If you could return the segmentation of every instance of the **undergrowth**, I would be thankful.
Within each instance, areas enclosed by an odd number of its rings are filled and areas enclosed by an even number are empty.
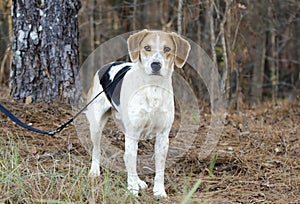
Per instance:
[[[127,194],[124,182],[125,178],[121,176],[117,177],[108,171],[104,171],[102,178],[91,180],[88,177],[88,168],[85,162],[80,161],[71,155],[67,155],[68,161],[62,160],[46,155],[41,156],[29,155],[25,157],[21,156],[19,149],[26,146],[26,141],[20,138],[16,140],[8,138],[0,137],[0,143],[7,145],[0,147],[0,203],[8,202],[15,203],[75,203],[124,203],[124,201],[131,203],[135,203],[139,201],[128,193]]]
[[[102,170],[102,178],[92,180],[88,178],[88,171],[89,161],[82,161],[78,158],[70,153],[65,153],[68,155],[61,155],[62,159],[52,156],[45,151],[45,155],[37,155],[31,154],[25,138],[15,137],[7,137],[0,137],[0,141],[2,148],[0,148],[0,203],[10,202],[11,203],[79,203],[161,203],[159,198],[154,198],[150,189],[146,191],[141,191],[141,196],[137,197],[130,194],[126,189],[126,179],[125,174],[118,175],[108,170]],[[195,190],[195,185],[191,191],[188,190],[193,187],[193,180],[186,179],[184,185],[182,194],[187,195],[186,201],[190,199]],[[25,147],[26,155],[21,155],[20,148],[23,152]],[[178,193],[180,193],[180,189],[173,188]],[[174,186],[178,185],[174,182]],[[200,184],[196,183],[196,187]]]

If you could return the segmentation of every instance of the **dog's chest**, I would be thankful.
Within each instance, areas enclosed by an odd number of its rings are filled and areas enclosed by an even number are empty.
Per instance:
[[[164,130],[164,128],[169,127],[170,124],[172,124],[174,115],[174,106],[173,95],[172,91],[164,88],[157,85],[145,85],[136,90],[136,92],[132,94],[130,99],[128,103],[128,116],[129,120],[133,127],[137,129],[143,130],[143,134],[148,135],[152,133],[157,133]]]

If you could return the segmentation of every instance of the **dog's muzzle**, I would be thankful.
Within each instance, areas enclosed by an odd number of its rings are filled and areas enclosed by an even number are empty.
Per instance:
[[[151,64],[151,68],[154,73],[158,73],[160,71],[161,67],[161,63],[159,62],[152,62]]]

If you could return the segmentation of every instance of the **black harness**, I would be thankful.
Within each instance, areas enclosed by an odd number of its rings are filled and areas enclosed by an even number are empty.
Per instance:
[[[111,71],[114,67],[122,64],[126,62],[115,62],[104,66],[98,73],[100,84],[101,84],[108,99],[112,105],[112,106],[116,105],[117,107],[120,103],[120,95],[123,79],[125,75],[131,68],[131,66],[127,65],[121,68],[118,71],[115,75],[113,79],[111,79]]]

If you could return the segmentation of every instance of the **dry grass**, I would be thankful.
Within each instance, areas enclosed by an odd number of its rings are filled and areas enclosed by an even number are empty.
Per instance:
[[[300,106],[299,101],[287,102],[283,101],[274,106],[268,103],[249,109],[245,109],[241,112],[228,114],[223,134],[214,152],[205,160],[199,161],[197,157],[201,140],[195,142],[187,155],[166,171],[166,188],[169,198],[160,200],[153,198],[151,190],[153,186],[153,175],[142,175],[143,179],[149,184],[150,188],[141,192],[141,196],[136,198],[127,193],[125,188],[126,178],[124,173],[112,172],[106,169],[102,169],[102,179],[90,181],[87,176],[90,162],[90,156],[77,138],[75,128],[70,126],[59,135],[53,138],[26,131],[16,126],[2,114],[0,114],[0,203],[108,203],[182,203],[186,198],[186,203],[300,203],[300,197]],[[39,104],[31,105],[17,104],[9,100],[2,94],[0,102],[24,121],[31,122],[34,126],[45,130],[54,129],[60,124],[72,116],[70,107],[63,104]],[[204,126],[209,125],[208,120],[203,120]],[[205,126],[199,133],[205,132]],[[203,114],[201,118],[208,117]]]

